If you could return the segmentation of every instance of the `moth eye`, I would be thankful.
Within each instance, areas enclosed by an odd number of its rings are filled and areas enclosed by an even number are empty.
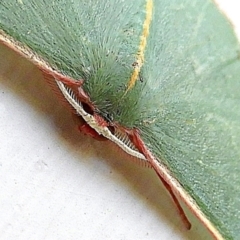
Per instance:
[[[82,107],[84,110],[86,112],[91,115],[93,115],[93,113],[94,113],[92,109],[87,103],[82,102],[81,101]]]

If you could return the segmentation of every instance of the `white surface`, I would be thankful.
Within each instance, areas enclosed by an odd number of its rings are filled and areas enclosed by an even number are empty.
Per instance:
[[[240,1],[238,0],[216,0],[214,1],[218,3],[220,9],[227,15],[227,17],[233,25],[235,29],[235,31],[238,37],[239,40],[240,38],[240,11],[239,13],[240,7]]]
[[[153,171],[142,167],[130,161],[124,153],[107,142],[97,142],[77,132],[70,113],[58,100],[34,66],[19,57],[7,48],[0,46],[0,135],[0,239],[32,239],[36,240],[45,239],[164,239],[202,239],[197,233],[199,226],[195,225],[192,231],[186,231],[176,211],[175,206]]]
[[[193,219],[193,229],[189,231],[185,230],[173,204],[171,200],[153,171],[141,167],[128,160],[125,154],[107,142],[97,142],[78,133],[74,124],[70,113],[59,102],[39,73],[31,64],[21,59],[14,53],[0,45],[0,167],[0,240],[23,239],[47,239],[51,240],[80,239],[172,239],[209,239],[203,228]]]

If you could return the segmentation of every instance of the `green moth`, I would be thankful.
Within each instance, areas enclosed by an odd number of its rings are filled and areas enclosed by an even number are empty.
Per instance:
[[[78,127],[83,131],[97,138],[107,138],[114,142],[129,154],[152,166],[171,194],[187,226],[191,227],[175,196],[181,198],[217,239],[240,239],[240,123],[240,56],[239,52],[240,46],[230,24],[218,9],[215,3],[210,0],[179,1],[175,0],[104,0],[73,0],[69,1],[61,0],[1,0],[0,5],[0,40],[35,63],[55,86],[78,116],[84,122]]]

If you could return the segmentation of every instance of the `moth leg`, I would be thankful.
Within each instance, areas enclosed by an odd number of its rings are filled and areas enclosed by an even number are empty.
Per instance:
[[[191,228],[191,224],[186,215],[178,200],[176,196],[172,190],[169,184],[156,172],[158,176],[167,190],[171,196],[176,206],[180,216],[184,224],[189,231]]]
[[[83,105],[83,106],[88,113],[93,115],[96,120],[100,126],[107,126],[106,121],[98,115],[94,113],[94,107],[91,102],[89,96],[83,91],[82,86],[85,80],[75,80],[69,77],[63,75],[54,71],[51,71],[45,68],[43,68],[39,67],[42,72],[44,77],[53,89],[54,89],[58,96],[60,96],[63,100],[65,102],[69,105],[68,103],[60,92],[58,87],[56,87],[56,81],[60,81],[67,86],[72,89],[77,96],[79,100]],[[100,135],[83,120],[83,118],[77,115],[73,114],[73,118],[77,124],[78,126],[78,130],[84,134],[90,136],[95,139],[101,141],[107,140],[104,136]],[[74,113],[75,109],[70,106],[71,109],[73,113]]]
[[[92,128],[88,125],[82,117],[75,114],[73,114],[73,119],[76,124],[77,124],[77,128],[79,131],[85,135],[87,135],[99,141],[105,141],[107,140],[104,136],[100,135]]]
[[[78,87],[82,85],[84,81],[85,80],[79,79],[81,80],[76,80],[72,78],[59,73],[55,71],[51,71],[45,68],[40,68],[41,72],[42,71],[44,75],[52,78],[56,80],[60,81],[70,87]]]
[[[53,73],[53,77],[57,80],[60,81],[70,87],[78,87],[82,86],[82,85],[84,81],[85,80],[79,79],[81,80],[75,80],[71,78],[57,73]]]
[[[67,76],[65,76],[55,71],[52,71],[48,69],[43,67],[39,67],[39,68],[42,72],[45,78],[49,81],[57,80],[60,81],[70,87],[79,87],[83,85],[84,80],[80,79],[81,80],[75,80]]]
[[[172,198],[176,206],[180,216],[184,224],[188,230],[191,228],[191,224],[187,217],[176,196],[172,190],[171,186],[167,183],[161,175],[154,169],[160,179],[165,187],[168,191]],[[132,141],[138,149],[138,150],[144,154],[147,159],[151,159],[151,155],[150,157],[147,150],[146,152],[146,147],[140,136],[138,129],[131,129],[133,130],[128,130],[126,131]],[[151,164],[151,161],[150,162]]]
[[[84,134],[85,135],[87,135],[99,141],[105,141],[107,140],[104,136],[100,135],[92,128],[86,123],[82,125],[80,125],[78,126],[78,130]]]

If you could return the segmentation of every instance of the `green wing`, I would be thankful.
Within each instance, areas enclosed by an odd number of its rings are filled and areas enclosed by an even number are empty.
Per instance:
[[[1,0],[0,5],[0,29],[35,52],[60,72],[75,79],[85,79],[84,88],[103,116],[110,115],[114,122],[129,128],[138,127],[141,131],[141,136],[148,147],[159,160],[163,162],[197,203],[201,209],[220,231],[225,238],[232,239],[240,238],[240,131],[240,71],[239,46],[231,26],[212,1],[208,0],[154,0],[151,12],[151,21],[149,21],[149,35],[145,35],[146,45],[144,52],[144,60],[134,87],[126,91],[130,79],[135,69],[134,65],[139,58],[139,48],[147,15],[146,0],[85,0],[54,0]]]
[[[151,114],[144,114],[145,120],[150,115],[149,123],[139,127],[145,132],[142,136],[149,148],[166,164],[183,186],[197,202],[201,209],[222,233],[227,238],[240,239],[240,233],[240,118],[240,74],[239,45],[233,33],[230,25],[210,1],[184,1],[184,6],[173,1],[169,1],[165,5],[159,4],[152,26],[146,69],[147,86],[144,90],[146,94],[146,98],[141,97],[141,103]]]

